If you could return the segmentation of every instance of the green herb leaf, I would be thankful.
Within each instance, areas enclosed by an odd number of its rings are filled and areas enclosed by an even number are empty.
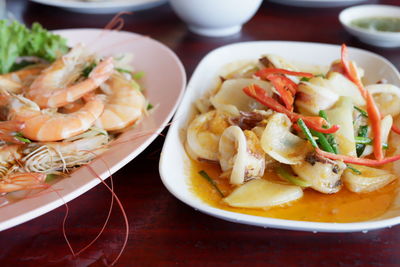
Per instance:
[[[93,62],[94,63],[89,64],[88,66],[84,68],[82,72],[82,76],[86,78],[90,76],[89,75],[93,69],[97,66],[97,64]]]
[[[333,150],[334,153],[337,154],[339,153],[338,145],[334,136],[334,134],[324,134],[328,142],[331,146]],[[329,125],[329,121],[327,116],[326,111],[322,110],[319,111],[319,116],[326,120],[328,123]],[[324,128],[328,128],[330,126],[323,126]]]
[[[355,138],[355,142],[358,144],[370,144],[372,143],[372,139],[368,138],[369,137],[356,136]]]
[[[354,109],[358,111],[363,117],[368,118],[368,113],[364,110],[356,106],[354,106]]]
[[[358,130],[357,137],[367,137],[368,133],[368,126],[366,125],[361,125]],[[356,144],[356,149],[357,157],[360,157],[363,153],[365,149],[366,145],[365,144],[357,143]]]
[[[14,137],[18,140],[25,143],[31,143],[32,141],[23,136],[22,133],[18,132],[16,133],[15,133]]]
[[[317,137],[317,142],[320,146],[322,150],[327,151],[325,152],[335,153],[335,152],[331,145],[328,141],[328,140],[324,134],[311,129],[310,130],[311,134]]]
[[[140,80],[145,74],[145,72],[141,71],[134,73],[132,77],[136,80]]]
[[[278,167],[274,169],[278,175],[279,176],[285,180],[286,180],[296,185],[303,187],[308,187],[312,185],[306,181],[303,180],[298,177],[291,174],[285,167],[281,166]]]
[[[315,139],[313,137],[310,131],[302,119],[298,119],[297,123],[304,134],[308,140],[309,140],[313,147],[318,148],[318,146]]]
[[[150,110],[155,107],[150,103],[149,102],[146,109],[149,110]]]
[[[120,68],[116,68],[116,70],[122,73],[127,73],[131,75],[133,75],[132,71],[126,69]]]
[[[352,166],[348,164],[346,164],[347,168],[354,172],[355,173],[359,175],[363,174],[362,173],[362,172]]]
[[[302,81],[308,82],[311,78],[303,77],[299,80]]]
[[[45,182],[48,183],[54,180],[58,177],[56,174],[48,174],[46,177]]]
[[[216,190],[219,193],[221,197],[225,197],[225,196],[221,190],[219,188],[216,182],[203,170],[202,170],[198,172],[201,176],[207,180]]]

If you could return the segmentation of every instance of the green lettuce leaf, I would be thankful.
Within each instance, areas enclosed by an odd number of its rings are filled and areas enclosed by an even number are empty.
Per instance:
[[[65,54],[68,50],[65,39],[58,35],[52,33],[43,28],[39,23],[33,23],[31,30],[24,25],[16,21],[11,22],[6,20],[0,20],[0,73],[4,74],[16,69],[16,58],[23,56],[35,56],[51,62],[55,60],[60,55]]]

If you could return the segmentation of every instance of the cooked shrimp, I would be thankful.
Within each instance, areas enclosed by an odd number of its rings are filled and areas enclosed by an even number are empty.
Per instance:
[[[17,191],[22,190],[36,189],[46,187],[45,181],[46,175],[41,173],[13,173],[8,175],[1,178],[0,181],[0,193],[5,193]]]
[[[127,126],[132,124],[140,118],[144,110],[146,101],[139,89],[139,87],[133,80],[129,80],[116,71],[106,83],[100,86],[100,87],[107,96],[107,99],[104,111],[100,118],[96,121],[95,125],[108,131],[123,129]]]
[[[4,145],[0,147],[0,177],[7,175],[10,171],[12,167],[16,162],[16,161],[20,160],[22,156],[20,152],[21,145]]]
[[[33,65],[17,71],[1,75],[0,76],[0,88],[8,92],[17,94],[22,93],[22,89],[25,87],[29,87],[33,81],[46,66],[47,65],[41,64]]]
[[[24,122],[26,127],[21,130],[21,132],[24,136],[30,139],[40,141],[56,141],[71,137],[81,133],[89,129],[100,116],[104,109],[104,105],[101,94],[96,96],[88,97],[87,101],[81,109],[75,112],[68,114],[59,113],[49,110],[40,110],[37,104],[21,96],[10,96],[9,105],[9,117],[15,120]]]
[[[60,107],[79,99],[87,93],[96,89],[101,84],[108,79],[113,72],[114,69],[112,57],[107,58],[99,63],[90,73],[88,78],[73,84],[80,76],[89,57],[86,54],[82,45],[76,45],[69,53],[58,59],[49,67],[43,71],[41,75],[36,79],[34,81],[26,93],[26,97],[37,103],[41,108]]]
[[[22,144],[25,142],[20,141],[16,136],[17,133],[21,132],[25,125],[23,122],[15,121],[0,121],[0,140],[10,143]]]
[[[10,92],[16,93],[20,92],[21,88],[22,88],[22,84],[18,82],[13,80],[9,77],[7,77],[3,75],[1,75],[0,78],[0,89]]]

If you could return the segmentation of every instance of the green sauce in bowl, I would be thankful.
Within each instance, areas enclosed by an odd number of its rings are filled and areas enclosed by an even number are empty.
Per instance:
[[[350,24],[357,27],[373,31],[390,32],[400,32],[400,18],[398,17],[368,17],[364,18],[361,18],[353,20]]]

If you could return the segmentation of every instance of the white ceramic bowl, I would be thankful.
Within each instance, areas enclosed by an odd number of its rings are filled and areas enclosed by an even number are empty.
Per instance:
[[[339,20],[346,30],[351,34],[355,36],[362,41],[369,44],[382,47],[400,47],[400,32],[387,32],[373,31],[364,29],[351,25],[351,21],[362,18],[373,17],[395,17],[400,18],[400,6],[382,5],[361,5],[348,8],[342,11],[339,16]]]
[[[240,31],[243,24],[247,22],[255,14],[263,0],[183,0],[170,0],[170,3],[173,9],[180,18],[187,23],[190,30],[195,33],[207,36],[225,36],[234,34]]]
[[[228,221],[265,227],[307,231],[330,232],[341,232],[366,231],[400,224],[400,191],[396,199],[386,213],[379,217],[368,221],[349,223],[327,223],[277,219],[243,214],[216,208],[206,203],[194,194],[189,181],[189,167],[190,161],[184,149],[184,131],[194,111],[193,103],[207,91],[215,86],[215,80],[226,65],[233,62],[244,60],[258,59],[260,55],[268,53],[276,54],[285,58],[292,62],[297,62],[309,65],[327,65],[340,57],[340,46],[314,43],[274,41],[259,41],[253,42],[238,43],[218,48],[204,57],[195,70],[189,82],[183,99],[175,115],[164,144],[160,160],[160,175],[165,186],[172,194],[185,203],[202,212]],[[369,81],[377,81],[384,78],[390,83],[400,87],[400,75],[394,66],[387,60],[380,56],[364,50],[349,47],[349,57],[365,70],[365,74]]]

